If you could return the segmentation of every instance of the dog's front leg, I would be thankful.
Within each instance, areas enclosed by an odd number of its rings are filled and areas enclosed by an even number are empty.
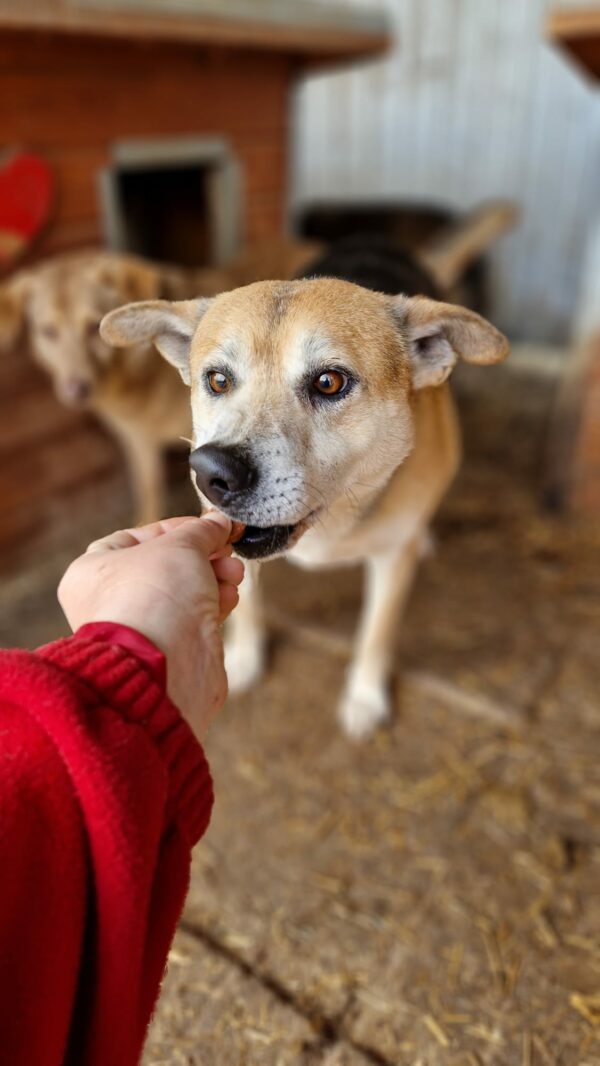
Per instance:
[[[225,665],[231,694],[240,693],[250,688],[262,675],[265,663],[266,633],[259,584],[260,563],[252,562],[245,562],[246,574],[239,591],[239,603],[228,623],[228,631],[225,648]]]
[[[136,523],[142,525],[156,521],[162,517],[165,504],[165,466],[161,448],[155,441],[150,440],[145,443],[136,440],[133,446],[130,445],[128,456],[130,473],[135,503]]]
[[[390,695],[388,689],[396,634],[401,613],[407,598],[422,549],[423,533],[421,533],[392,551],[375,556],[367,562],[366,595],[354,659],[349,670],[346,688],[339,710],[340,721],[346,733],[355,738],[365,737],[378,724],[388,717],[390,709]]]
[[[157,440],[147,433],[138,429],[136,424],[104,416],[103,420],[116,437],[122,448],[127,466],[134,503],[136,525],[143,525],[159,520],[162,516],[165,503],[165,465],[161,447]]]

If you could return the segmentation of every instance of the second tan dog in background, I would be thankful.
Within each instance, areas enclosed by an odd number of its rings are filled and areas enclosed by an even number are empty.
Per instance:
[[[58,399],[64,404],[92,411],[117,439],[125,455],[135,499],[136,520],[143,523],[159,518],[163,505],[163,448],[190,434],[189,401],[182,383],[149,344],[139,344],[125,353],[103,342],[97,328],[103,315],[127,299],[182,298],[190,294],[190,283],[182,271],[158,267],[132,256],[94,251],[63,254],[17,274],[0,289],[0,348],[12,347],[26,332],[33,357],[50,376]]]

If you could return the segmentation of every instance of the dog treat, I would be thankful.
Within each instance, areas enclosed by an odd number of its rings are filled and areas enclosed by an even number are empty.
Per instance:
[[[244,534],[246,527],[244,523],[233,521],[232,524],[232,529],[230,535],[228,539],[228,543],[232,544],[236,544],[240,540]]]
[[[232,545],[238,542],[242,537],[246,529],[246,524],[233,520],[232,521],[232,528],[227,543]],[[203,512],[202,517],[210,517],[210,515],[218,513],[216,508],[212,507]]]

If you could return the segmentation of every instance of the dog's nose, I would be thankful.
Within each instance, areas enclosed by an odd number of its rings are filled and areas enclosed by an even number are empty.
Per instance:
[[[77,378],[68,378],[60,384],[59,391],[61,399],[68,404],[76,406],[85,403],[90,397],[92,390],[92,386],[91,382],[85,379]]]
[[[190,456],[190,464],[196,476],[196,483],[199,491],[215,505],[220,504],[227,496],[248,491],[256,483],[256,471],[245,458],[233,449],[209,444],[195,449]]]

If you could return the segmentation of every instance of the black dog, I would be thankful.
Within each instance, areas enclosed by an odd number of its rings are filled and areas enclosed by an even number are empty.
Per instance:
[[[368,289],[391,295],[403,293],[409,296],[424,295],[434,299],[442,299],[440,291],[426,270],[410,252],[399,248],[385,238],[369,234],[357,234],[338,241],[324,254],[304,268],[297,279],[307,279],[319,277],[335,278],[353,283]]]

